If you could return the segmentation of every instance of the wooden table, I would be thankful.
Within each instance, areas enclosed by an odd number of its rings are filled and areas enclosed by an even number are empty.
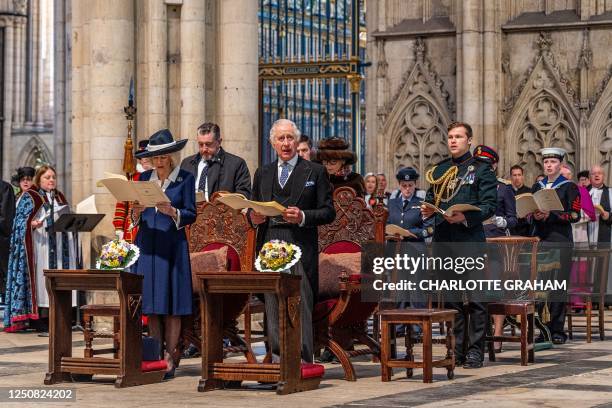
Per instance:
[[[408,309],[383,310],[378,313],[381,323],[381,377],[384,382],[391,380],[393,367],[407,368],[407,378],[412,377],[413,368],[423,368],[423,383],[429,383],[433,381],[432,367],[447,367],[447,376],[450,380],[454,377],[455,359],[454,353],[455,341],[453,332],[456,310],[440,309]],[[432,355],[432,323],[446,323],[446,343],[447,352],[444,359],[434,361]],[[392,358],[391,347],[391,330],[395,330],[394,324],[406,324],[406,356],[404,360]],[[421,362],[414,361],[413,348],[411,334],[411,324],[417,324],[421,326],[423,335],[423,358]]]
[[[200,283],[200,299],[202,322],[202,370],[198,388],[200,392],[223,388],[226,381],[256,381],[276,383],[277,394],[286,394],[319,388],[320,378],[301,379],[301,338],[300,283],[301,277],[284,273],[236,272],[223,273],[198,271],[197,276]],[[279,311],[279,329],[280,363],[223,363],[223,294],[237,294],[238,293],[275,293],[278,299]]]
[[[141,320],[142,276],[121,271],[83,270],[45,270],[46,284],[50,302],[49,317],[49,370],[43,383],[49,385],[64,381],[71,381],[71,373],[88,375],[101,374],[117,376],[115,383],[116,388],[161,382],[166,370],[147,372],[141,372],[142,346],[142,325]],[[118,358],[102,358],[98,357],[82,358],[72,357],[71,290],[92,291],[101,290],[118,292],[120,304],[120,348]]]

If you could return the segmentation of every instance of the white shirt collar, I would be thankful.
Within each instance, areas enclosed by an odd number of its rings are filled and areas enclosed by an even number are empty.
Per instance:
[[[178,176],[180,170],[180,166],[176,166],[170,173],[167,179],[171,182],[175,182]],[[150,179],[150,181],[155,181],[159,180],[159,178],[156,170],[153,170]]]
[[[287,162],[290,166],[290,169],[292,169],[296,166],[299,156],[297,153]],[[280,168],[284,162],[279,158],[278,163],[278,167]]]

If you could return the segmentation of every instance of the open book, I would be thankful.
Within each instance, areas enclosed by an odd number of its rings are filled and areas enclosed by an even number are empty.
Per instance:
[[[449,207],[448,209],[444,210],[436,206],[431,203],[424,201],[420,204],[432,209],[436,212],[442,215],[446,215],[450,217],[456,212],[478,211],[482,211],[480,208],[470,204],[455,204]]]
[[[398,235],[404,238],[417,238],[417,236],[408,230],[398,226],[394,224],[387,224],[385,227],[385,234],[388,235]]]
[[[523,218],[537,210],[548,211],[563,211],[564,208],[555,190],[553,189],[543,189],[538,191],[534,194],[530,193],[526,193],[516,196],[516,208],[518,218]]]
[[[155,207],[157,203],[164,202],[170,202],[170,200],[158,184],[153,181],[128,181],[125,176],[106,173],[107,178],[98,181],[97,185],[106,187],[117,201],[138,201],[138,203],[146,207]]]
[[[279,216],[287,209],[276,201],[264,202],[252,201],[247,199],[244,195],[237,193],[220,193],[220,197],[216,200],[234,209],[239,210],[246,208],[250,208],[263,215],[268,216]]]

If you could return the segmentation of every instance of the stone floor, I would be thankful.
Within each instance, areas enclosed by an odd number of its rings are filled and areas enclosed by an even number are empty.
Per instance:
[[[536,353],[536,363],[527,367],[520,366],[519,353],[515,345],[508,346],[495,363],[486,362],[484,368],[477,370],[456,369],[454,381],[447,380],[445,369],[434,369],[434,384],[423,384],[420,370],[416,370],[413,379],[406,379],[404,371],[396,370],[392,382],[381,383],[379,365],[372,363],[365,357],[355,363],[358,377],[358,382],[343,381],[341,367],[336,364],[326,364],[326,375],[318,390],[278,397],[274,392],[263,389],[223,390],[200,394],[196,390],[200,370],[199,359],[183,360],[174,380],[158,384],[116,390],[110,381],[105,379],[92,383],[63,384],[62,387],[75,387],[78,407],[184,407],[198,405],[210,407],[281,407],[285,408],[339,406],[384,407],[439,406],[474,407],[487,405],[497,408],[520,406],[557,407],[612,407],[612,330],[607,331],[609,341],[594,340],[588,345],[582,334],[565,345]],[[47,367],[47,338],[40,337],[35,333],[9,334],[0,331],[0,387],[43,387],[43,380]],[[81,355],[83,343],[77,332],[73,333],[74,355]],[[0,406],[36,406],[34,402],[8,403],[0,400]],[[75,406],[75,402],[51,403],[50,406]],[[612,329],[612,312],[608,314],[608,326]],[[434,353],[442,353],[442,348],[435,348]]]

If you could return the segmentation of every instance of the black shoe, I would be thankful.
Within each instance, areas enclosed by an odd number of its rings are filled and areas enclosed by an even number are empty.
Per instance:
[[[201,355],[196,346],[192,344],[190,344],[188,348],[184,350],[183,354],[183,358],[187,359],[192,358],[200,357]]]
[[[481,356],[475,353],[469,353],[466,357],[465,363],[463,364],[463,368],[468,369],[474,369],[481,368],[483,365],[482,360],[483,362],[483,356]]]
[[[330,363],[335,361],[333,360],[337,360],[335,356],[331,351],[330,349],[326,348],[325,348],[323,352],[317,360],[317,362],[322,363]]]
[[[552,339],[553,344],[560,345],[565,344],[567,340],[566,336],[562,334],[553,334]]]
[[[463,366],[461,365],[465,364],[466,360],[464,356],[458,357],[456,355],[455,360],[455,365],[458,366]]]
[[[541,334],[537,336],[534,341],[536,343],[543,343],[547,342],[547,341],[543,335]]]

